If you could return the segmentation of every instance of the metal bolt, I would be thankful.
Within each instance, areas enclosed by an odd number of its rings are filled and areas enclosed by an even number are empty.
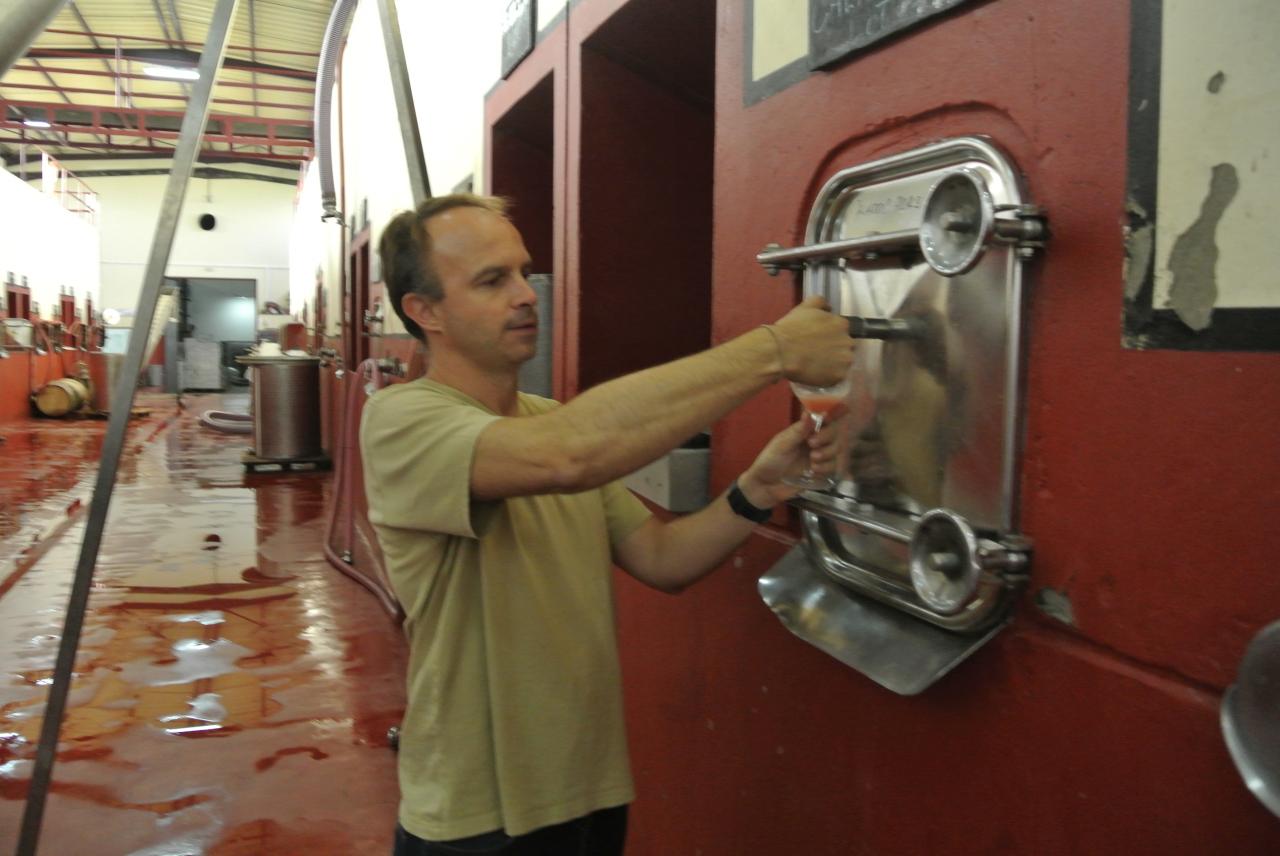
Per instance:
[[[934,552],[929,554],[928,560],[931,569],[937,572],[947,574],[952,574],[959,570],[961,562],[960,557],[954,553],[948,552]]]
[[[940,225],[943,230],[953,232],[972,232],[974,228],[973,220],[968,216],[959,212],[944,212],[940,218]]]

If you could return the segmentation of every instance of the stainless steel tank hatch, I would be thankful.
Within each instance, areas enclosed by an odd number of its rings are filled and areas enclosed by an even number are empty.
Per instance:
[[[1023,267],[1049,237],[1044,213],[1028,202],[1012,160],[986,138],[968,137],[951,139],[841,171],[826,183],[812,207],[803,247],[769,246],[756,258],[768,271],[803,270],[804,295],[823,294],[860,340],[847,402],[850,414],[837,484],[829,492],[806,492],[792,502],[802,511],[803,542],[760,579],[761,595],[789,629],[897,693],[919,693],[979,647],[1006,623],[1014,596],[1027,577],[1031,543],[1018,531],[1017,476],[1021,406]]]

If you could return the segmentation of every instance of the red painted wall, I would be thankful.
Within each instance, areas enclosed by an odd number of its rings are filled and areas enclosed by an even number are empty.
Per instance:
[[[33,411],[29,395],[51,381],[77,373],[76,362],[92,355],[74,350],[38,353],[32,350],[13,349],[8,351],[8,357],[0,360],[0,423],[31,416]]]
[[[586,47],[580,51],[581,134],[578,150],[589,154],[580,159],[575,193],[579,206],[577,254],[570,262],[569,286],[579,294],[579,391],[612,378],[706,349],[710,336],[710,269],[712,118],[708,104],[706,110],[601,53]]]
[[[513,204],[509,214],[522,235],[532,258],[535,272],[549,272],[553,266],[554,202],[554,169],[555,135],[554,130],[555,74],[551,71],[539,81],[498,119],[491,133],[488,163],[490,171],[488,188],[491,193],[508,198]]]
[[[982,132],[998,140],[1021,164],[1035,200],[1047,206],[1056,237],[1031,274],[1022,523],[1036,545],[1033,581],[1012,628],[919,698],[896,697],[787,633],[758,600],[753,580],[786,550],[787,533],[763,531],[718,574],[678,599],[662,598],[624,581],[619,597],[633,747],[641,795],[634,813],[633,854],[848,853],[1280,853],[1280,824],[1246,791],[1227,754],[1218,727],[1217,705],[1253,632],[1280,615],[1280,579],[1273,571],[1280,538],[1270,520],[1280,505],[1280,465],[1271,428],[1280,416],[1280,363],[1272,354],[1133,352],[1120,347],[1129,5],[1097,0],[1060,4],[1012,0],[977,5],[750,107],[743,107],[743,3],[721,0],[717,52],[714,339],[720,342],[784,312],[796,298],[795,286],[766,277],[752,258],[768,242],[797,243],[816,189],[837,169],[947,136]],[[791,413],[786,391],[778,387],[722,422],[714,435],[713,487],[724,487]],[[1067,594],[1075,611],[1075,626],[1062,625],[1037,611],[1032,596],[1046,586]]]
[[[766,277],[753,258],[768,242],[798,243],[815,193],[838,169],[948,136],[984,133],[1010,152],[1025,173],[1032,198],[1047,207],[1055,238],[1030,271],[1021,523],[1036,545],[1033,578],[1012,625],[970,660],[918,698],[897,697],[789,634],[759,600],[754,581],[794,543],[794,529],[765,527],[716,574],[677,599],[655,594],[619,575],[619,622],[638,798],[628,851],[633,856],[776,854],[913,854],[1280,853],[1280,824],[1245,790],[1219,735],[1218,705],[1251,636],[1280,614],[1280,582],[1271,559],[1280,552],[1273,516],[1280,506],[1280,462],[1272,438],[1280,413],[1280,362],[1271,354],[1132,351],[1120,347],[1130,4],[1098,0],[1051,4],[1027,0],[976,3],[751,106],[743,106],[746,3],[716,3],[711,338],[721,342],[783,314],[799,296],[794,280]],[[590,74],[608,75],[626,88],[628,73],[587,52],[612,21],[643,29],[621,53],[633,61],[651,43],[678,50],[672,32],[695,12],[670,0],[582,0],[485,104],[489,128],[554,71],[554,271],[565,286],[557,291],[558,391],[567,398],[585,377],[588,273],[592,164],[606,146],[624,152],[636,142],[607,133],[611,105],[593,100]],[[790,395],[779,384],[714,427],[712,488],[725,487],[793,413]],[[1069,626],[1038,611],[1034,596],[1047,588],[1066,595],[1075,614]]]

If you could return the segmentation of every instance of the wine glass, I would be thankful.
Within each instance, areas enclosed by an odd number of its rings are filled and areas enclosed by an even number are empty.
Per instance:
[[[792,382],[791,389],[814,424],[814,434],[820,431],[832,412],[843,403],[851,385],[850,374],[847,373],[837,384],[826,386],[813,386]],[[835,478],[830,475],[820,475],[813,471],[811,463],[799,475],[783,477],[783,483],[796,487],[812,490],[827,490],[835,484]]]

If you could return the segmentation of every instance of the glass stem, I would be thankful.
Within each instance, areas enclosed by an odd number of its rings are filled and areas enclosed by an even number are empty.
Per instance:
[[[824,423],[824,415],[820,413],[810,413],[809,415],[814,425],[814,432],[815,434],[821,430]],[[813,469],[811,459],[806,464],[805,468],[802,474],[805,479],[811,480],[816,478],[816,474]]]

